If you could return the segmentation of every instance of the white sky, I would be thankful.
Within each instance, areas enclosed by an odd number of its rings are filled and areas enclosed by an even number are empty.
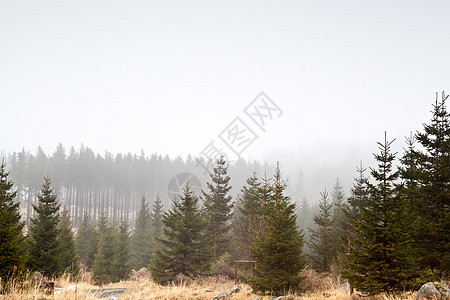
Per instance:
[[[68,147],[83,144],[100,153],[107,149],[114,153],[139,153],[142,148],[147,154],[156,152],[173,156],[196,155],[228,125],[263,90],[285,113],[270,124],[267,131],[244,152],[244,157],[254,159],[279,159],[283,155],[301,156],[305,153],[318,159],[337,159],[350,153],[370,153],[376,151],[375,142],[382,139],[384,131],[399,140],[397,149],[401,150],[403,137],[429,120],[435,91],[450,90],[450,1],[154,1],[0,1],[0,119],[2,124],[0,149],[7,152],[18,151],[23,147],[33,152],[40,144],[47,153],[53,152],[59,142]],[[355,166],[361,157],[355,157]]]

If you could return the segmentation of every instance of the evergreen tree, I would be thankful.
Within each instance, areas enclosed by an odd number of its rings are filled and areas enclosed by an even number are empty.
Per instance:
[[[107,233],[108,225],[108,221],[106,215],[104,211],[102,211],[98,222],[97,224],[97,228],[98,234],[100,237]]]
[[[309,244],[311,251],[309,258],[311,262],[311,266],[318,272],[329,272],[332,258],[332,241],[331,237],[332,233],[332,208],[333,204],[328,200],[328,193],[326,190],[320,193],[321,197],[319,201],[319,210],[313,219],[317,227],[315,230],[309,228],[310,234],[310,240]]]
[[[359,221],[361,218],[362,210],[367,207],[367,201],[369,194],[369,179],[364,175],[367,169],[363,167],[362,162],[360,162],[360,166],[356,168],[358,176],[354,178],[354,182],[353,186],[351,190],[351,195],[348,199],[348,206],[344,207],[344,212],[349,225],[353,221]]]
[[[299,205],[297,207],[297,226],[300,232],[305,232],[304,236],[305,242],[309,242],[310,240],[308,228],[313,228],[314,224],[313,218],[314,216],[315,207],[311,206],[308,202],[306,198],[303,198]]]
[[[76,246],[78,255],[80,259],[81,264],[85,266],[89,270],[92,268],[97,250],[98,238],[98,234],[96,230],[95,225],[91,222],[87,212],[85,212],[81,223],[79,227],[77,236],[76,241]]]
[[[38,201],[38,205],[33,205],[33,207],[36,212],[36,217],[31,219],[30,234],[30,241],[27,266],[32,270],[38,271],[42,273],[46,276],[53,276],[57,274],[61,268],[59,258],[60,254],[59,252],[61,247],[57,238],[58,234],[59,212],[60,205],[57,201],[57,196],[54,192],[51,186],[51,181],[49,177],[45,177],[44,182],[39,193],[37,195]]]
[[[404,226],[407,219],[404,207],[404,198],[395,184],[400,173],[393,171],[393,163],[396,155],[390,152],[393,141],[387,141],[386,133],[384,143],[378,143],[380,152],[374,155],[378,165],[378,169],[371,169],[371,174],[376,181],[376,185],[370,184],[369,189],[370,194],[367,200],[367,207],[363,209],[360,221],[355,222],[356,230],[356,235],[351,245],[348,269],[344,270],[343,274],[357,290],[370,294],[398,292],[411,288],[417,275],[411,251],[412,240],[406,231]]]
[[[243,187],[242,191],[238,198],[237,210],[235,226],[237,237],[237,246],[240,251],[240,255],[247,258],[250,258],[250,250],[254,244],[254,238],[262,231],[264,219],[263,218],[263,210],[262,212],[263,205],[260,193],[261,185],[255,172],[253,175],[247,179],[247,185]]]
[[[156,238],[161,237],[163,225],[162,216],[163,218],[163,206],[160,195],[157,195],[155,200],[153,204],[151,217],[152,221],[153,233]]]
[[[305,258],[302,250],[303,246],[303,237],[297,230],[296,225],[295,204],[291,202],[290,198],[284,195],[286,184],[281,177],[280,169],[277,167],[272,188],[271,200],[267,204],[267,213],[266,220],[267,232],[257,236],[255,244],[251,251],[252,257],[256,259],[257,268],[253,270],[253,276],[247,280],[255,292],[268,293],[277,295],[286,293],[289,291],[302,291],[304,288],[304,278],[298,274],[305,267]]]
[[[66,272],[68,272],[73,275],[77,275],[79,271],[79,259],[77,254],[75,242],[70,219],[67,209],[64,209],[61,215],[58,226],[58,234],[57,238],[59,246],[59,255],[58,260],[60,263],[60,267],[59,274]]]
[[[143,196],[141,203],[139,211],[136,218],[135,224],[135,228],[133,232],[132,238],[133,260],[132,264],[134,269],[137,270],[141,269],[143,267],[147,267],[150,263],[153,250],[154,241],[152,229],[152,225],[150,211],[147,202]]]
[[[363,167],[362,160],[359,167],[357,165],[356,169],[358,176],[354,177],[354,182],[350,192],[350,196],[347,201],[343,206],[343,220],[338,224],[343,234],[342,238],[343,252],[338,257],[339,264],[342,268],[348,268],[349,261],[348,260],[348,255],[350,250],[350,246],[356,234],[356,229],[354,224],[361,221],[361,216],[362,212],[367,206],[367,201],[369,194],[369,180],[365,173],[367,169]]]
[[[203,192],[204,200],[204,206],[206,214],[210,217],[210,222],[209,229],[214,238],[214,257],[217,257],[231,250],[230,247],[231,236],[230,235],[232,212],[233,205],[232,198],[229,194],[231,187],[229,184],[230,178],[227,174],[227,169],[226,162],[223,156],[221,156],[216,163],[213,174],[210,174],[212,183],[207,182],[208,192]]]
[[[345,213],[345,209],[347,205],[343,188],[338,178],[337,178],[333,187],[332,196],[332,218],[331,216],[332,224],[332,229],[329,240],[331,248],[330,258],[332,263],[338,266],[342,264],[341,257],[346,252],[347,248],[347,239],[348,235],[346,232],[346,223],[347,221]]]
[[[116,242],[114,246],[114,259],[111,267],[112,269],[112,275],[113,281],[119,281],[128,279],[130,275],[131,271],[131,264],[130,241],[130,235],[127,221],[122,221],[119,225],[117,233]]]
[[[2,163],[0,166],[0,276],[2,285],[12,277],[16,271],[20,271],[23,267],[23,261],[21,253],[24,242],[24,237],[22,232],[24,225],[24,221],[22,223],[19,208],[19,203],[15,203],[16,192],[12,190],[13,184],[8,178],[9,173],[5,171],[6,165],[2,159]]]
[[[418,211],[413,233],[417,243],[417,256],[423,258],[421,262],[422,268],[431,268],[436,277],[449,273],[450,259],[450,162],[450,115],[446,107],[448,96],[443,91],[440,101],[436,93],[436,101],[433,107],[431,124],[424,124],[423,132],[418,132],[415,136],[422,149],[418,150],[413,149],[411,161],[404,161],[409,170],[409,183],[418,185],[417,190],[410,186],[407,191],[414,191],[412,208]],[[417,163],[417,168],[411,168],[411,163]]]
[[[163,238],[159,239],[162,246],[155,251],[150,268],[153,280],[160,284],[165,284],[173,280],[177,274],[181,274],[193,278],[199,275],[208,274],[211,265],[212,253],[212,242],[211,237],[207,230],[208,226],[208,220],[204,214],[199,208],[198,199],[187,183],[183,191],[180,201],[174,200],[171,210],[163,215],[163,221],[164,225],[163,232]]]
[[[95,256],[93,267],[93,274],[92,278],[94,283],[97,285],[102,285],[110,283],[114,281],[113,268],[113,263],[115,251],[114,246],[116,242],[116,233],[114,227],[106,224],[103,229],[98,231],[102,234],[100,234],[97,252]]]

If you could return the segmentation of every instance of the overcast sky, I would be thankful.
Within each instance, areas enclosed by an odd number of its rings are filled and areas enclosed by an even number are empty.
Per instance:
[[[53,152],[59,142],[68,147],[83,144],[100,153],[107,149],[114,153],[139,153],[142,148],[147,154],[155,152],[172,156],[197,155],[238,116],[260,137],[242,152],[243,157],[254,159],[280,159],[284,155],[305,157],[304,153],[321,160],[336,159],[349,154],[374,152],[385,131],[392,138],[397,138],[401,149],[403,137],[430,120],[430,110],[436,91],[450,90],[450,1],[143,1],[8,1],[0,0],[0,119],[2,124],[0,149],[7,152],[18,151],[23,147],[34,152],[39,145],[47,152]],[[284,112],[267,123],[265,132],[257,129],[244,113],[244,109],[262,90]],[[355,166],[361,157],[355,157]]]

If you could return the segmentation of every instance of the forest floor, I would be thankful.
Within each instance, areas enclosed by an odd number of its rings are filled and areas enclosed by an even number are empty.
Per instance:
[[[221,277],[214,277],[200,278],[194,281],[182,282],[165,286],[161,286],[155,283],[148,277],[139,277],[132,280],[109,284],[100,287],[91,284],[84,280],[76,283],[71,281],[66,277],[55,279],[55,288],[53,293],[47,294],[41,289],[36,287],[25,290],[21,289],[13,289],[11,293],[0,296],[0,300],[20,300],[24,299],[35,300],[59,299],[76,300],[95,300],[99,299],[116,300],[161,299],[159,300],[180,299],[212,299],[216,296],[229,290],[234,287],[234,280]],[[294,299],[329,300],[335,299],[339,300],[362,299],[369,299],[366,297],[359,297],[356,295],[351,296],[340,288],[340,280],[336,281],[329,277],[318,278],[314,275],[309,274],[308,281],[311,288],[309,292],[301,295],[295,295]],[[250,300],[255,299],[258,295],[254,294],[250,286],[241,283],[238,284],[240,291],[222,299],[235,299]],[[411,300],[415,299],[416,293],[409,293],[397,297],[382,295],[376,299],[390,300],[403,299]]]

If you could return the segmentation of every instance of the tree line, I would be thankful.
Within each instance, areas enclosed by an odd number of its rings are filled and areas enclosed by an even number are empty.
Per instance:
[[[67,210],[61,210],[57,195],[51,186],[50,178],[46,177],[37,196],[37,204],[31,206],[35,213],[30,219],[29,231],[25,234],[17,200],[18,189],[14,188],[3,163],[0,169],[0,196],[1,278],[8,278],[25,268],[42,271],[47,275],[57,275],[64,271],[76,274],[80,265],[92,271],[94,282],[101,284],[128,278],[132,268],[148,267],[155,282],[166,285],[180,275],[191,277],[214,274],[213,265],[225,260],[236,251],[240,257],[255,261],[257,266],[243,279],[250,284],[255,292],[280,295],[289,291],[302,292],[307,288],[306,280],[300,273],[307,266],[320,273],[339,272],[359,291],[371,295],[381,293],[394,293],[412,289],[429,280],[435,280],[448,273],[450,262],[450,193],[450,123],[446,103],[447,97],[443,92],[433,105],[431,122],[406,139],[406,145],[396,165],[397,153],[392,152],[393,140],[388,139],[387,132],[378,146],[378,153],[374,153],[375,168],[358,167],[350,195],[347,199],[339,180],[335,182],[331,195],[325,190],[320,193],[317,210],[308,226],[308,232],[299,231],[300,218],[308,206],[302,202],[299,209],[286,192],[287,183],[278,165],[271,177],[259,177],[253,172],[235,200],[230,193],[232,186],[228,167],[223,157],[218,159],[204,189],[198,194],[187,182],[180,196],[173,199],[169,209],[164,210],[161,198],[156,197],[151,208],[145,197],[141,198],[133,230],[125,217],[119,222],[100,210],[98,220],[92,219],[92,211],[84,210],[77,234],[73,236]]]
[[[8,155],[8,169],[17,191],[17,199],[27,227],[35,213],[31,206],[38,204],[36,195],[39,190],[44,176],[49,176],[53,182],[53,187],[58,195],[60,203],[66,207],[74,227],[80,226],[84,212],[88,211],[90,216],[95,222],[99,221],[102,212],[115,223],[125,219],[128,223],[133,224],[141,197],[153,200],[159,194],[165,207],[169,207],[171,200],[167,194],[167,185],[172,177],[182,172],[189,172],[199,178],[201,182],[205,182],[207,176],[203,169],[198,167],[198,161],[189,155],[185,160],[180,157],[172,159],[168,156],[154,154],[147,156],[142,150],[139,155],[125,154],[119,153],[115,155],[107,151],[102,155],[97,154],[90,148],[82,145],[77,149],[73,146],[67,151],[60,143],[52,154],[46,154],[40,146],[34,154],[24,149],[19,152],[14,152]],[[253,170],[260,171],[271,167],[255,162],[251,163],[241,159],[232,165],[230,169],[236,186],[245,180],[242,176]]]

